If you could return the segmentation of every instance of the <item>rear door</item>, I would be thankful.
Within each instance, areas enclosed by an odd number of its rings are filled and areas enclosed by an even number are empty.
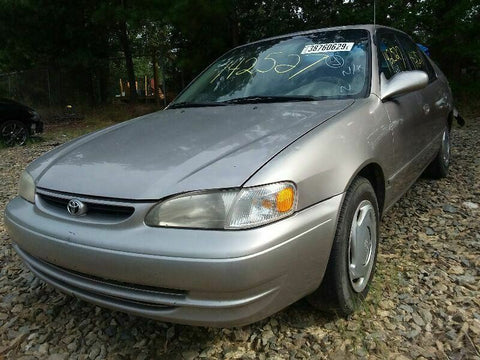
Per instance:
[[[447,120],[449,108],[448,107],[448,94],[443,83],[438,79],[432,66],[426,56],[410,38],[406,34],[400,33],[396,33],[398,39],[405,53],[410,66],[413,70],[420,70],[426,72],[429,77],[429,84],[423,89],[418,92],[421,97],[421,104],[424,116],[423,120],[427,125],[422,137],[425,141],[425,158],[425,163],[429,161],[438,149],[439,141],[436,141],[441,135]]]

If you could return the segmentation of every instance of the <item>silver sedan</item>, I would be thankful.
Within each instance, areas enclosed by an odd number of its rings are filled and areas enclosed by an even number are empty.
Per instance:
[[[251,43],[234,49],[217,60],[194,80],[166,110],[134,119],[85,136],[57,148],[31,163],[21,176],[19,194],[6,207],[5,222],[16,251],[35,275],[62,291],[98,305],[155,319],[195,325],[232,326],[259,321],[307,295],[313,305],[345,316],[353,311],[367,294],[374,273],[379,237],[379,218],[399,199],[424,171],[435,178],[446,176],[450,157],[450,131],[453,115],[452,96],[445,76],[405,33],[380,26],[349,26],[291,34]]]

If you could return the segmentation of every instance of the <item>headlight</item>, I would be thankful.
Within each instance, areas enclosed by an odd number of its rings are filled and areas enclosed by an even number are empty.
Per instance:
[[[186,193],[166,200],[157,204],[150,210],[145,219],[146,226],[214,229],[238,229],[255,227],[275,221],[290,215],[296,210],[297,198],[295,185],[289,181],[267,185],[248,188]]]
[[[23,172],[20,179],[19,186],[19,195],[26,200],[32,203],[35,203],[35,186],[33,178],[27,171],[23,171]]]

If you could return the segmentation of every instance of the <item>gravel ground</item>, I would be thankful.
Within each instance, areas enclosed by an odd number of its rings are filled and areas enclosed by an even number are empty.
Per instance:
[[[480,359],[480,118],[470,120],[466,127],[453,130],[453,162],[449,176],[441,181],[420,179],[385,217],[381,226],[381,239],[378,268],[370,295],[359,311],[347,320],[317,313],[303,299],[268,319],[246,327],[233,329],[202,328],[167,324],[107,310],[62,294],[38,280],[24,267],[12,248],[2,220],[0,224],[0,359],[150,359],[155,358],[176,359],[213,358],[236,359],[306,359],[314,358],[347,359],[353,358],[392,359]],[[26,164],[54,146],[53,142],[39,142],[22,148],[0,149],[0,209],[2,214],[7,201],[15,195],[19,176]]]

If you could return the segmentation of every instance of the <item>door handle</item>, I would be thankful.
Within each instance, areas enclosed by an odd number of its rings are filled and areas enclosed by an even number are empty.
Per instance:
[[[430,106],[428,104],[424,104],[423,106],[423,110],[426,116],[427,115],[428,115],[430,111]]]

